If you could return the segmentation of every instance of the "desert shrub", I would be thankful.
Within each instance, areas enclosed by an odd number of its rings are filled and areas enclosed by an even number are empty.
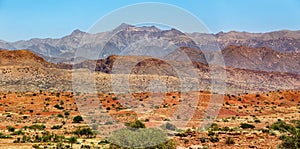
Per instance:
[[[175,131],[177,129],[176,126],[168,122],[167,122],[165,126],[166,129]]]
[[[56,108],[59,109],[60,106],[57,104],[53,106]]]
[[[21,143],[29,142],[30,141],[30,137],[29,137],[25,135],[23,135],[22,138]]]
[[[82,127],[84,128],[80,127],[72,133],[74,133],[74,134],[80,137],[81,136],[86,136],[87,138],[91,138],[95,137],[95,133],[88,127]]]
[[[108,144],[110,142],[106,140],[100,140],[102,141],[98,142],[99,145],[104,144]]]
[[[24,131],[23,133],[22,130],[19,130],[14,132],[10,135],[24,135]]]
[[[210,130],[215,131],[219,130],[219,128],[218,124],[214,123],[212,123],[210,127]]]
[[[57,104],[53,106],[55,107],[53,108],[56,108],[60,110],[64,109],[65,108]]]
[[[207,140],[207,138],[205,137],[201,137],[200,140],[201,143],[205,143]]]
[[[73,148],[73,144],[76,143],[77,143],[77,138],[73,136],[67,139],[68,141],[71,145],[70,147]]]
[[[69,111],[65,111],[64,114],[65,116],[69,116],[70,115]]]
[[[276,130],[282,132],[286,132],[295,133],[296,131],[296,129],[294,128],[295,127],[289,124],[287,124],[283,121],[278,121],[274,123],[269,127],[269,129],[274,130]]]
[[[283,149],[296,149],[300,148],[300,143],[299,145],[300,139],[300,137],[299,132],[294,135],[290,136],[281,136],[280,139],[282,139],[282,143],[278,146],[278,148]],[[297,131],[299,131],[298,129]]]
[[[119,146],[123,146],[126,148],[124,149],[135,148],[157,149],[155,148],[163,149],[175,149],[176,145],[174,141],[172,140],[167,140],[167,136],[166,133],[159,129],[153,128],[145,129],[147,128],[143,129],[137,129],[133,130],[129,129],[121,129],[112,133],[111,137],[108,138],[108,141],[111,142],[110,147],[110,149],[116,149],[121,147]]]
[[[65,117],[61,114],[58,114],[57,117],[61,118]]]
[[[231,129],[227,126],[226,126],[222,128],[220,128],[220,130],[225,131],[229,131]]]
[[[278,120],[278,121],[274,123],[270,126],[269,127],[270,130],[275,130],[286,133],[291,133],[288,135],[282,135],[278,138],[282,140],[282,143],[277,147],[280,149],[296,149],[300,148],[300,138],[299,121],[297,120],[292,121],[292,123],[296,124],[296,127],[295,127],[292,125],[288,124],[283,121],[279,119]]]
[[[103,124],[105,125],[112,125],[114,123],[110,121],[108,121]]]
[[[209,139],[212,143],[219,142],[219,139],[217,135],[215,136],[210,136],[210,139]]]
[[[64,147],[63,143],[61,142],[59,142],[56,144],[56,148],[59,149],[63,149]]]
[[[250,124],[245,123],[241,123],[240,126],[242,129],[246,129],[250,128],[251,129],[255,128],[255,126]]]
[[[0,134],[0,138],[5,138],[3,139],[8,138],[13,138],[11,136],[2,134],[1,132]]]
[[[79,123],[84,120],[83,119],[82,117],[78,115],[79,116],[75,116],[73,119],[73,123]]]
[[[34,144],[33,143],[32,148],[38,148],[36,149],[40,148],[39,144]]]
[[[141,120],[136,120],[136,121],[125,123],[125,127],[126,126],[133,128],[146,128],[145,124],[140,121]]]
[[[228,122],[230,121],[226,118],[222,119],[223,122]]]
[[[29,129],[38,130],[43,130],[47,127],[44,125],[35,124],[30,126],[29,125]]]
[[[6,126],[7,130],[10,132],[14,132],[15,130],[16,129],[12,126]]]
[[[63,127],[60,125],[55,125],[50,128],[52,129],[61,129]]]
[[[175,136],[183,137],[187,137],[189,135],[185,132],[180,132],[182,133],[176,133]]]
[[[89,145],[81,145],[80,149],[91,149],[91,146]]]
[[[259,129],[264,133],[269,133],[270,132],[269,129]]]
[[[215,134],[216,133],[210,130],[208,132],[208,136],[214,136]]]
[[[65,137],[60,135],[54,135],[53,141],[56,142],[61,142],[65,141]]]
[[[230,145],[235,143],[234,139],[231,137],[227,137],[225,141],[225,144]]]
[[[260,123],[261,121],[259,119],[255,119],[254,122],[256,123]]]

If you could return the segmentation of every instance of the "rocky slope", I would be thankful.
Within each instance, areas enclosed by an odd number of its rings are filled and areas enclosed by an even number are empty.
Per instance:
[[[215,81],[220,82],[224,81],[227,87],[222,89],[227,91],[225,92],[232,93],[255,92],[282,89],[300,89],[300,76],[296,74],[280,72],[274,72],[258,71],[228,67],[226,68],[225,73],[212,79],[211,72],[212,67],[204,63],[194,61],[193,63],[171,60],[165,60],[142,56],[111,56],[105,59],[95,60],[90,60],[74,65],[59,65],[50,63],[45,61],[40,57],[26,50],[19,50],[15,51],[0,51],[0,89],[3,91],[36,91],[40,90],[59,91],[71,90],[75,87],[83,88],[95,82],[97,90],[101,92],[108,92],[112,91],[114,85],[123,89],[128,89],[128,86],[121,81],[128,80],[132,91],[149,91],[150,84],[155,82],[155,80],[160,80],[159,83],[152,84],[152,87],[166,85],[169,90],[179,91],[180,87],[180,82],[183,88],[193,90],[210,90],[211,83]],[[82,80],[76,87],[76,82],[72,82],[72,75],[73,79]],[[74,68],[73,71],[69,69]]]

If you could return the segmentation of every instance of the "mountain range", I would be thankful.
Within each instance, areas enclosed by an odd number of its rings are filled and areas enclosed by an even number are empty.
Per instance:
[[[265,71],[272,71],[300,74],[300,31],[290,31],[286,30],[264,33],[253,33],[232,31],[227,33],[221,32],[216,34],[196,33],[184,33],[176,29],[162,30],[154,26],[148,26],[138,27],[126,24],[122,24],[112,31],[102,32],[92,34],[78,30],[74,30],[71,34],[57,39],[48,38],[44,39],[35,38],[28,40],[24,40],[13,42],[7,42],[0,39],[0,48],[12,50],[21,49],[27,49],[42,57],[46,60],[53,63],[70,63],[81,62],[85,60],[91,60],[102,59],[112,55],[143,55],[148,56],[163,57],[179,48],[185,48],[185,52],[192,61],[197,61],[206,63],[219,58],[213,51],[220,49],[223,56],[225,65],[231,67],[254,70]],[[79,56],[75,53],[79,51],[83,51]]]

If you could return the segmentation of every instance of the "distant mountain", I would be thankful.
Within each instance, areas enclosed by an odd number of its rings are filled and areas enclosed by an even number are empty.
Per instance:
[[[122,51],[123,46],[127,46],[137,40],[156,37],[158,39],[162,41],[171,41],[177,46],[181,46],[196,48],[197,46],[194,41],[192,41],[190,37],[194,39],[201,37],[203,41],[208,36],[214,37],[222,49],[230,45],[241,45],[251,47],[251,48],[264,47],[270,48],[280,52],[300,52],[300,31],[291,31],[285,30],[266,33],[253,33],[232,31],[227,33],[221,32],[217,34],[189,33],[185,34],[175,29],[167,30],[161,30],[153,26],[137,27],[123,23],[112,31],[103,32],[94,34],[90,34],[79,30],[74,30],[70,35],[57,39],[48,38],[44,39],[35,38],[28,40],[23,40],[15,42],[8,42],[0,40],[0,48],[7,49],[28,49],[36,53],[44,55],[44,56],[60,58],[70,58],[70,54],[74,56],[75,49],[85,49],[89,51],[95,51],[104,48],[104,53],[109,52],[104,55],[109,55],[118,51]],[[107,39],[113,35],[114,35],[112,39]]]
[[[281,30],[283,31],[278,31],[266,33],[253,33],[241,32],[237,32],[231,31],[233,32],[224,33],[222,32],[215,35],[218,40],[218,42],[222,47],[223,48],[229,45],[241,45],[250,47],[254,48],[265,47],[273,49],[280,52],[300,52],[300,31],[295,31]]]
[[[213,50],[218,49],[218,45],[222,51],[226,66],[255,70],[272,71],[299,73],[300,34],[300,31],[291,31],[285,30],[266,33],[229,32],[227,33],[221,32],[217,34],[191,33],[183,33],[176,29],[164,30],[159,29],[154,26],[137,27],[123,23],[112,31],[103,32],[92,34],[78,30],[74,30],[71,34],[58,39],[53,39],[49,38],[43,39],[36,38],[28,40],[24,40],[15,42],[8,42],[0,40],[0,48],[13,50],[18,49],[27,49],[37,54],[50,62],[59,63],[68,63],[81,62],[90,59],[95,60],[105,58],[111,55],[138,55],[162,57],[166,56],[180,48],[184,48],[185,53],[191,57],[192,61],[206,62],[211,59],[215,58]],[[82,51],[80,57],[75,56],[76,49]]]
[[[293,73],[300,74],[300,53],[298,53],[292,52],[294,53],[286,52],[288,53],[280,52],[276,51],[269,48],[262,47],[254,48],[250,48],[246,46],[238,46],[233,45],[225,47],[222,51],[223,57],[224,57],[225,65],[228,66],[239,68],[254,70],[268,71],[287,72]]]

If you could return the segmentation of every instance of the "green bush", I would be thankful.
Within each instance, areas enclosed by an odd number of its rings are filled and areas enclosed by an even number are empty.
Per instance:
[[[58,114],[57,117],[61,118],[65,118],[64,117],[62,114]]]
[[[67,139],[68,141],[71,145],[70,147],[73,148],[73,144],[76,143],[77,143],[77,138],[73,136]]]
[[[246,129],[250,128],[251,129],[255,128],[255,126],[250,124],[245,123],[241,123],[240,126],[242,129]]]
[[[293,125],[287,124],[283,121],[278,121],[274,123],[269,127],[269,129],[274,130],[276,130],[282,132],[289,132],[293,134],[294,134],[296,130],[295,127],[291,126]]]
[[[219,140],[218,136],[211,136],[209,140],[213,143],[218,142],[219,142]]]
[[[218,124],[214,123],[212,123],[210,127],[210,130],[214,131],[218,131],[219,129],[219,128]]]
[[[20,130],[19,130],[14,132],[10,135],[23,135],[25,133]]]
[[[99,145],[103,144],[104,145],[109,143],[109,141],[105,140],[100,140],[102,141],[98,142]]]
[[[0,138],[5,138],[3,139],[8,138],[12,138],[12,137],[8,135],[3,135],[1,132],[0,134]]]
[[[294,135],[292,136],[287,136],[281,137],[282,141],[282,143],[280,144],[278,148],[283,149],[296,149],[300,148],[300,137],[299,132]]]
[[[6,127],[9,132],[14,132],[15,130],[15,128],[11,126],[8,126]]]
[[[86,136],[87,138],[91,138],[95,137],[95,133],[88,127],[82,127],[84,128],[80,127],[72,133],[74,133],[74,134],[80,137],[81,136]]]
[[[177,129],[176,126],[168,122],[166,124],[166,129],[174,131]]]
[[[55,125],[50,128],[52,129],[61,129],[63,127],[60,125]]]
[[[136,120],[136,121],[125,123],[125,127],[126,126],[133,128],[146,128],[145,124],[140,121],[141,120]]]
[[[120,148],[121,145],[127,149],[132,148],[142,148],[157,149],[155,148],[164,149],[175,149],[176,147],[175,143],[171,140],[167,140],[167,134],[161,130],[160,129],[152,128],[148,128],[150,129],[144,128],[146,129],[137,129],[133,130],[129,129],[123,129],[115,131],[112,133],[111,137],[108,138],[108,141],[111,142],[110,147],[111,149],[115,149]]]
[[[254,122],[256,123],[260,123],[261,121],[259,119],[255,119]]]
[[[84,120],[83,119],[81,116],[75,116],[73,119],[73,123],[79,123]]]
[[[270,126],[269,127],[270,130],[275,130],[286,133],[291,133],[288,135],[282,135],[278,138],[282,140],[282,143],[277,147],[280,149],[296,149],[300,148],[300,131],[298,125],[299,127],[299,121],[291,121],[296,124],[296,128],[292,125],[288,124],[283,121],[282,121],[279,119],[278,121],[274,123]]]
[[[69,116],[70,114],[70,112],[69,111],[65,111],[64,114],[65,116]]]
[[[36,124],[29,126],[29,129],[38,130],[43,130],[47,127],[45,125],[41,125]]]
[[[60,110],[64,109],[65,108],[61,106],[60,107],[57,103],[54,107]]]
[[[205,143],[207,140],[207,138],[203,137],[201,137],[200,140],[201,143]]]

